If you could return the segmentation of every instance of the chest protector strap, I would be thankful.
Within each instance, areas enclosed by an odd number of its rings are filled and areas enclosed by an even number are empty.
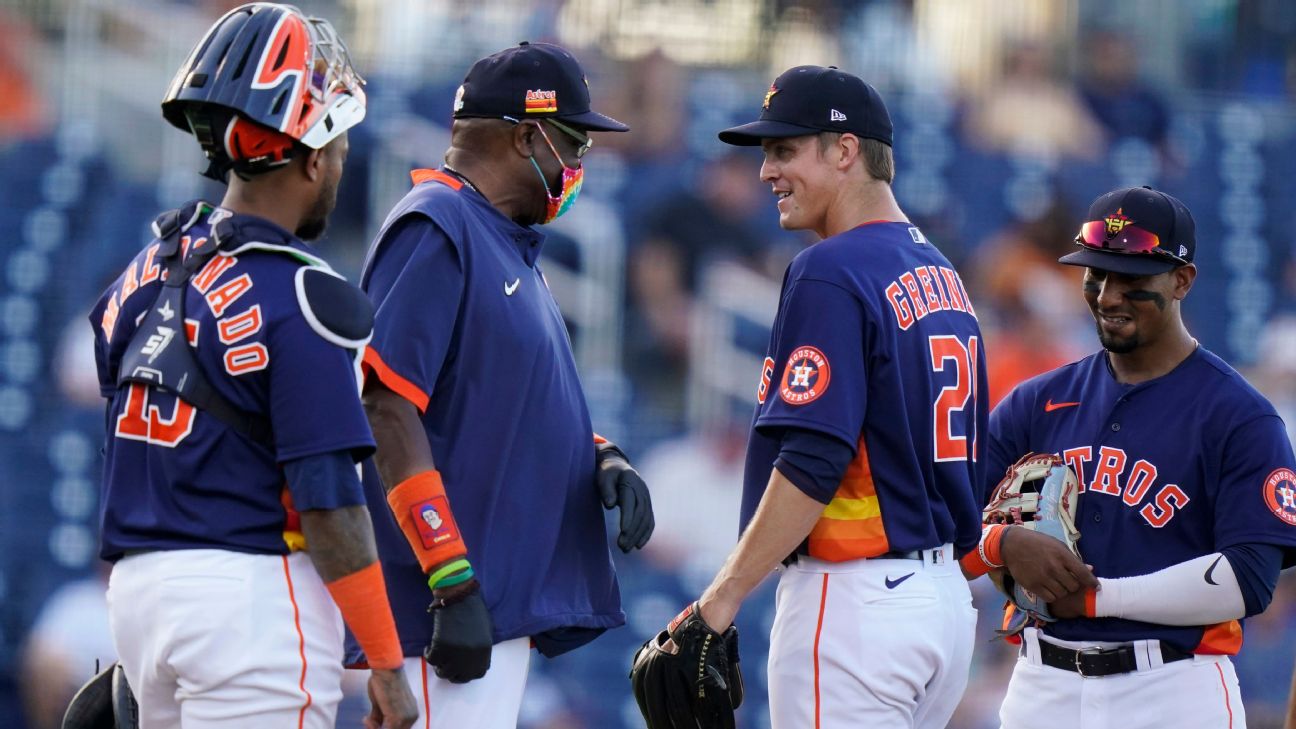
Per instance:
[[[269,447],[274,442],[270,419],[240,409],[217,391],[204,374],[189,343],[185,323],[185,296],[189,279],[221,250],[237,246],[236,237],[214,235],[209,239],[198,239],[201,245],[190,248],[187,256],[178,244],[178,236],[187,226],[180,221],[187,218],[191,224],[197,218],[173,211],[159,217],[153,226],[163,244],[159,250],[166,273],[160,292],[133,335],[119,365],[117,383],[119,387],[135,383],[146,384],[171,393],[193,406],[215,417],[237,433]]]

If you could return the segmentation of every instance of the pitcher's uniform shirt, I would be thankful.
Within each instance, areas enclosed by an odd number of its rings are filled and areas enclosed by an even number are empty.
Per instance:
[[[1233,546],[1251,543],[1271,544],[1284,549],[1283,567],[1296,563],[1296,462],[1283,423],[1272,406],[1222,359],[1200,347],[1174,370],[1156,379],[1131,386],[1116,382],[1103,351],[1020,384],[991,414],[985,486],[992,487],[1012,463],[1029,451],[1062,455],[1082,483],[1076,521],[1081,537],[1076,547],[1098,577],[1116,578],[1146,574]],[[1236,655],[1243,639],[1239,620],[1208,626],[1173,627],[1117,618],[1079,618],[1048,623],[1042,630],[1053,638],[1075,641],[1120,641],[1159,639],[1187,652]]]
[[[414,172],[415,188],[393,209],[369,252],[360,284],[376,305],[375,335],[365,355],[366,372],[419,408],[433,456],[492,619],[495,643],[530,635],[547,656],[569,650],[624,622],[596,486],[593,432],[563,319],[537,264],[544,236],[504,217],[484,197],[458,179],[436,170]],[[375,533],[405,654],[418,657],[429,642],[432,621],[426,611],[432,596],[422,569],[388,510],[373,510]],[[365,468],[366,497],[375,504],[385,499],[375,468]]]
[[[973,548],[980,538],[980,453],[986,427],[986,378],[980,329],[963,284],[950,263],[914,225],[875,221],[819,242],[798,254],[787,271],[758,390],[758,401],[747,453],[741,524],[745,528],[763,495],[786,427],[810,429],[842,440],[857,452],[838,490],[801,551],[827,561],[842,561],[953,544],[958,555]]]
[[[251,241],[245,246],[216,254],[187,283],[184,327],[199,365],[210,384],[239,409],[268,418],[273,430],[273,443],[257,443],[233,431],[219,419],[157,388],[140,384],[117,385],[118,366],[138,324],[158,296],[164,272],[158,255],[160,240],[145,247],[100,298],[90,315],[101,394],[109,399],[101,514],[101,558],[115,561],[128,551],[213,548],[255,554],[284,554],[302,546],[297,515],[291,508],[280,463],[308,456],[349,449],[358,460],[372,452],[374,443],[359,397],[355,353],[327,341],[305,320],[294,280],[303,265],[329,269],[308,247],[285,231],[280,231],[283,245]],[[202,204],[190,226],[178,235],[182,251],[214,244],[211,229],[217,215],[230,218],[230,212]],[[360,504],[359,494],[335,506]]]

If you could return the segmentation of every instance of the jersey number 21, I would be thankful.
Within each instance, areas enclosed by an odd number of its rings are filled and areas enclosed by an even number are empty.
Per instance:
[[[934,373],[943,373],[952,369],[955,376],[955,383],[941,388],[933,404],[933,431],[934,460],[938,462],[976,460],[976,427],[975,410],[978,375],[977,370],[979,341],[977,336],[971,336],[965,342],[954,335],[929,336],[930,362]],[[966,427],[961,429],[967,435],[956,435],[954,431],[954,412],[963,413]]]

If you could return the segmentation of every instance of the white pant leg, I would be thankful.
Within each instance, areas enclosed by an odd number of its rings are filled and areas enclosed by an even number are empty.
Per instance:
[[[515,729],[530,665],[530,638],[523,637],[496,644],[492,649],[490,668],[482,678],[461,684],[455,684],[437,677],[432,667],[423,658],[406,658],[404,665],[406,675],[419,707],[419,717],[413,729],[467,729]]]
[[[778,588],[768,667],[771,721],[775,729],[874,727],[881,728],[944,727],[958,703],[967,681],[975,630],[975,613],[967,586],[948,547],[945,563],[938,565],[911,560],[858,560],[841,564],[803,558],[783,571]]]
[[[107,594],[110,628],[118,659],[138,704],[140,729],[180,726],[180,708],[175,698],[176,678],[170,667],[156,658],[165,652],[164,645],[171,636],[157,624],[160,592],[149,578],[148,570],[138,564],[141,557],[123,557],[111,570]]]
[[[180,550],[148,553],[124,558],[114,568],[108,595],[114,638],[140,704],[141,729],[182,726],[186,729],[252,729],[290,727],[332,728],[340,695],[343,625],[336,607],[306,554],[253,555],[215,550]]]
[[[919,704],[913,725],[918,729],[944,729],[961,701],[968,683],[971,664],[975,647],[977,612],[973,606],[971,593],[966,578],[957,570],[952,572],[933,572],[933,578],[941,592],[941,600],[945,608],[939,612],[943,620],[932,629],[944,631],[940,638],[944,646],[945,661],[940,663]]]
[[[1188,729],[1245,729],[1246,721],[1232,662],[1225,656],[1200,656],[1144,670],[1099,678],[1085,678],[1076,673],[1041,665],[1033,653],[1018,659],[1000,714],[1003,729],[1104,729],[1113,725],[1126,729],[1159,729],[1165,727]]]

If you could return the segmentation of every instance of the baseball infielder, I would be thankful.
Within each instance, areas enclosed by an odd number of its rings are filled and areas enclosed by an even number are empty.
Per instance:
[[[1057,621],[1028,628],[1001,715],[1005,728],[1096,729],[1103,727],[1245,727],[1245,712],[1230,657],[1242,646],[1241,620],[1266,609],[1281,569],[1296,560],[1296,463],[1283,424],[1271,404],[1224,361],[1198,345],[1184,326],[1179,308],[1196,278],[1194,222],[1187,208],[1172,196],[1146,187],[1112,191],[1095,200],[1076,240],[1079,248],[1060,262],[1085,267],[1084,292],[1104,351],[1021,384],[995,409],[990,422],[987,478],[992,479],[1025,452],[1061,455],[1078,476],[1082,492],[1078,502],[1079,552],[1098,578],[1098,587],[1071,593],[1049,605]]]
[[[785,274],[779,308],[762,369],[745,471],[740,543],[696,606],[705,622],[717,630],[729,626],[743,598],[782,561],[768,665],[770,707],[773,727],[944,727],[966,685],[976,614],[956,557],[976,544],[980,528],[976,494],[986,421],[984,353],[974,309],[955,269],[919,228],[910,223],[892,197],[891,121],[879,94],[862,80],[833,67],[799,66],[780,75],[765,94],[760,120],[720,133],[721,141],[764,148],[761,176],[777,199],[781,228],[813,231],[821,240],[797,256]]]

